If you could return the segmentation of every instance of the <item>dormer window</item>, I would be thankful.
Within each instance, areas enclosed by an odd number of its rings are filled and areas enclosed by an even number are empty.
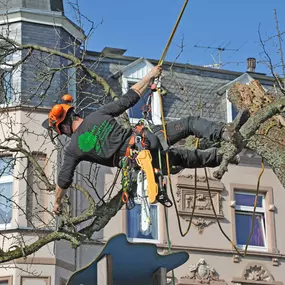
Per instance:
[[[122,76],[122,93],[125,94],[133,85],[139,81],[148,74],[153,66],[149,61],[143,58],[141,58],[124,67],[120,72]],[[151,108],[151,114],[154,124],[161,124],[160,117],[160,111],[159,100],[157,100],[158,94],[154,94],[150,101],[149,95],[149,89],[147,89],[145,93],[137,104],[128,110],[129,119],[132,124],[136,124],[143,116],[143,111],[142,109],[145,104],[150,104]]]

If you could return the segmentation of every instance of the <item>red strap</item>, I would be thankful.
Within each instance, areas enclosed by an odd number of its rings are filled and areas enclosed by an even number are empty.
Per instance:
[[[135,138],[137,134],[141,133],[144,126],[142,125],[137,125],[135,128],[133,133],[130,139],[126,150],[125,155],[126,156],[128,157],[130,155],[130,151],[131,145],[132,147],[135,143]]]

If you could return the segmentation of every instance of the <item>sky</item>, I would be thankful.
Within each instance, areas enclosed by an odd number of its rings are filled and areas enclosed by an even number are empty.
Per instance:
[[[264,56],[259,38],[260,31],[263,41],[276,34],[276,23],[274,19],[274,9],[276,9],[281,31],[285,31],[285,19],[282,14],[285,9],[285,0],[189,0],[188,4],[165,59],[172,62],[187,63],[195,65],[211,65],[220,62],[223,69],[245,72],[247,68],[246,60],[249,56],[257,59],[257,65],[256,72],[271,74],[264,62]],[[185,0],[69,0],[73,3],[77,1],[81,12],[84,16],[94,23],[95,28],[88,42],[88,49],[94,51],[100,51],[105,47],[112,47],[126,49],[125,56],[143,57],[153,59],[159,59],[165,46]],[[277,36],[270,41],[266,41],[266,49],[273,60],[273,63],[278,65],[280,61],[277,44]],[[65,7],[66,14],[71,20],[76,21],[72,11],[66,0]],[[84,30],[88,33],[90,26],[90,22],[81,17]],[[226,49],[221,52],[219,61],[219,48]]]

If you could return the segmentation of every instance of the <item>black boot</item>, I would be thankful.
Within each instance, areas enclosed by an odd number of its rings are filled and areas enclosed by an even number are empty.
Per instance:
[[[249,119],[250,115],[250,113],[248,109],[244,109],[240,111],[239,112],[233,122],[226,124],[222,130],[221,139],[228,142],[233,142],[235,139],[236,132],[239,131],[239,130],[244,123]]]
[[[159,191],[156,197],[156,200],[164,206],[167,207],[171,207],[173,204],[171,200],[169,198],[166,191],[164,190],[166,189],[163,189]]]
[[[238,153],[236,156],[231,159],[230,159],[229,163],[231,164],[238,165],[240,163],[241,159],[240,155]],[[223,158],[223,154],[218,151],[217,156],[218,156],[218,160],[219,164],[222,162]]]

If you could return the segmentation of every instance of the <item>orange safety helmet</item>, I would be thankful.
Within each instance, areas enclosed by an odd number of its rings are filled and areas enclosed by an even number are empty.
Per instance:
[[[59,124],[63,122],[64,121],[69,110],[74,110],[74,107],[67,103],[71,103],[72,101],[73,100],[71,95],[67,94],[62,97],[62,102],[63,100],[64,104],[57,104],[53,106],[49,113],[48,120],[49,126],[51,127],[60,135],[62,134],[59,128]]]

